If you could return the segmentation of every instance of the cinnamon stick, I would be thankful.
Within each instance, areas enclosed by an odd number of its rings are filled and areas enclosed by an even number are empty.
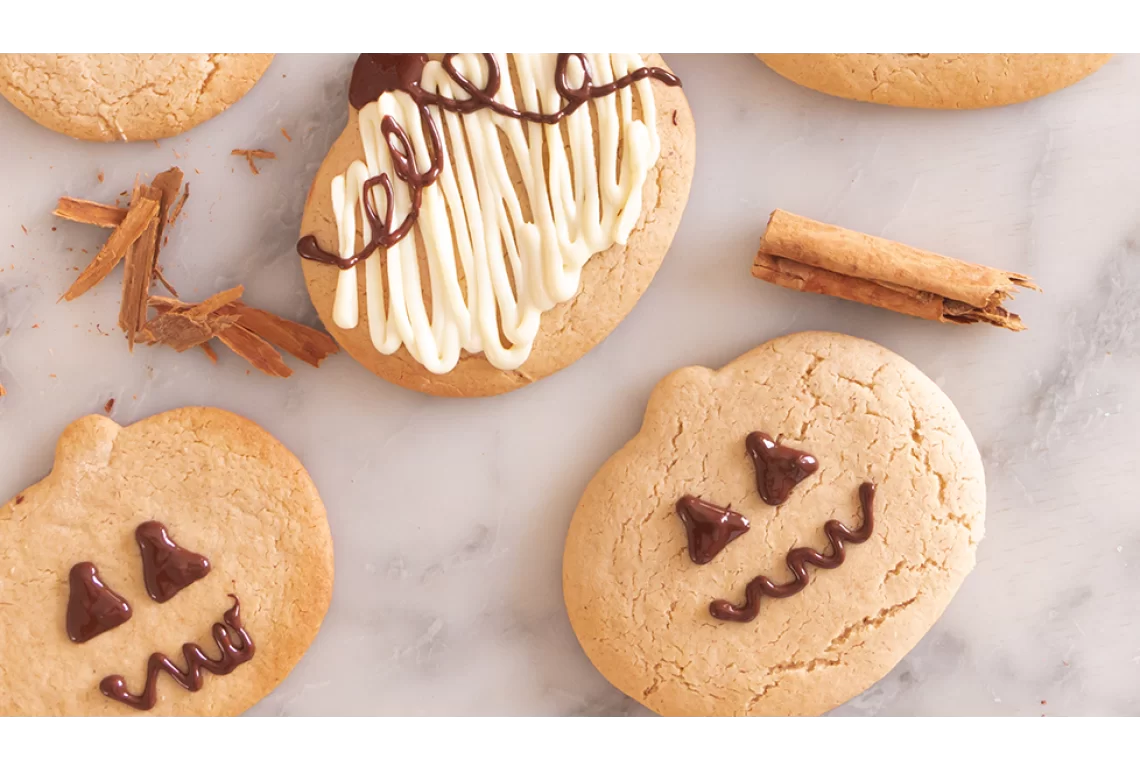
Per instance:
[[[1029,277],[967,262],[776,210],[771,216],[752,269],[753,276],[786,288],[842,298],[929,320],[965,324],[981,322],[1016,331],[1026,328],[1019,317],[1001,306],[1020,288],[1037,289]]]

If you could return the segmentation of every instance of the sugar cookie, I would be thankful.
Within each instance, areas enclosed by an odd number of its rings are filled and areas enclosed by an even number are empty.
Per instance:
[[[756,54],[775,72],[805,87],[843,98],[899,106],[941,109],[969,109],[998,106],[1027,101],[1067,87],[1095,72],[1111,58],[1110,54],[865,54]]]
[[[0,550],[4,567],[0,592],[0,715],[237,715],[261,699],[287,675],[313,641],[329,605],[333,578],[332,544],[323,505],[301,463],[269,434],[245,419],[217,409],[192,407],[170,411],[123,428],[104,416],[89,416],[72,423],[59,438],[53,472],[0,508]]]
[[[349,90],[351,107],[348,125],[317,172],[304,213],[299,246],[310,296],[325,326],[352,356],[383,378],[423,392],[452,396],[483,396],[513,390],[569,365],[605,338],[630,311],[657,271],[678,225],[691,183],[695,146],[693,120],[679,83],[656,54],[459,54],[431,60],[420,54],[363,54],[357,63]]]
[[[654,389],[641,431],[603,466],[581,497],[567,536],[563,569],[564,597],[572,626],[589,659],[616,688],[663,715],[816,715],[838,706],[884,676],[934,624],[972,567],[983,530],[985,487],[979,452],[956,409],[935,384],[902,358],[872,343],[837,334],[811,332],[772,340],[717,371],[693,366],[671,374]]]
[[[74,138],[103,142],[155,140],[175,136],[217,115],[244,96],[265,72],[273,58],[271,54],[0,54],[0,94],[37,123]]]

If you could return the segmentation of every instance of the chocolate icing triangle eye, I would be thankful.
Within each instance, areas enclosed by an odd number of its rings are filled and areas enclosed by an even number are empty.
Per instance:
[[[746,437],[746,445],[747,451],[755,466],[757,489],[764,502],[772,506],[783,504],[787,500],[795,486],[808,476],[818,470],[818,462],[812,455],[789,447],[781,446],[765,433],[753,432]]]
[[[69,586],[70,592],[66,620],[68,637],[74,642],[83,643],[124,623],[132,617],[132,611],[125,599],[107,587],[100,578],[95,565],[89,562],[82,562],[73,566],[69,575]]]
[[[689,554],[692,561],[698,564],[707,564],[730,542],[748,531],[749,523],[747,519],[731,510],[686,494],[676,503],[676,510],[686,528]]]
[[[179,591],[207,575],[210,570],[210,563],[204,556],[178,546],[170,537],[164,525],[155,520],[140,525],[136,531],[136,539],[140,547],[144,573],[144,581],[148,595],[157,602],[163,603],[174,597]]]

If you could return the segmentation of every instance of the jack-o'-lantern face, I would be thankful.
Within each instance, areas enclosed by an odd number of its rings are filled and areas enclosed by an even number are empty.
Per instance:
[[[618,690],[666,715],[802,715],[822,713],[862,691],[887,673],[933,624],[972,567],[985,516],[984,469],[967,427],[944,393],[910,363],[871,342],[814,331],[770,341],[718,370],[689,366],[666,377],[653,389],[639,432],[603,464],[584,491],[569,526],[563,560],[563,590],[569,621],[587,657]]]
[[[330,602],[333,572],[331,538],[323,504],[300,462],[267,432],[236,414],[197,406],[162,413],[124,427],[101,415],[84,417],[62,431],[50,475],[0,505],[0,661],[0,715],[238,715],[265,696],[291,671],[315,637]]]
[[[873,533],[873,484],[865,482],[858,491],[863,514],[863,524],[854,532],[836,520],[830,520],[823,526],[831,547],[828,554],[804,547],[791,549],[787,556],[787,564],[794,577],[793,581],[777,584],[762,575],[748,583],[745,604],[737,606],[723,599],[712,601],[709,609],[714,618],[726,621],[747,622],[756,618],[759,612],[761,597],[784,598],[798,593],[806,587],[810,579],[806,565],[833,570],[845,561],[844,543],[863,543]],[[745,438],[746,451],[754,464],[757,490],[761,499],[772,507],[786,502],[795,486],[819,469],[817,460],[810,454],[778,443],[767,434],[756,431]],[[737,512],[691,495],[685,495],[678,500],[676,510],[687,532],[689,556],[695,564],[708,564],[731,542],[749,531],[749,521]]]
[[[162,653],[154,653],[148,662],[146,684],[140,694],[131,694],[122,675],[110,674],[100,682],[100,691],[106,696],[137,709],[150,710],[157,701],[157,675],[164,670],[179,684],[192,692],[202,688],[202,670],[225,675],[254,656],[255,649],[252,639],[241,624],[239,601],[232,595],[234,606],[224,614],[224,623],[216,623],[212,629],[220,654],[218,658],[211,658],[196,644],[188,643],[183,646],[185,665],[184,670]],[[154,602],[164,603],[211,572],[208,558],[175,544],[163,523],[150,520],[138,526],[134,534],[140,550],[140,564],[147,593]],[[133,613],[129,602],[100,580],[96,564],[81,561],[72,567],[69,574],[69,596],[66,616],[67,634],[71,641],[82,644],[129,621]]]

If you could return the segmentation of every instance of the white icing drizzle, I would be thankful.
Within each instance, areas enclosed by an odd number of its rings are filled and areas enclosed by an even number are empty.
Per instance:
[[[424,187],[418,222],[410,235],[388,249],[375,252],[364,261],[367,311],[371,339],[378,352],[391,355],[403,344],[418,363],[437,375],[453,370],[462,350],[483,354],[497,369],[517,369],[529,357],[542,313],[578,294],[581,272],[588,259],[615,244],[625,244],[641,213],[643,185],[660,152],[652,85],[647,78],[583,105],[563,120],[567,141],[560,126],[528,123],[483,108],[464,116],[432,106],[430,112],[445,139],[442,171],[435,183]],[[413,144],[419,170],[430,166],[429,149],[417,106],[408,93],[388,92],[359,111],[359,127],[365,155],[332,181],[331,191],[341,257],[350,257],[356,249],[358,224],[367,243],[371,236],[361,201],[366,180],[385,172],[395,181],[394,222],[401,222],[411,209],[411,195],[394,173],[380,123],[388,114],[404,127]],[[495,100],[528,111],[554,112],[563,104],[555,86],[556,54],[511,54],[508,68],[506,54],[495,54],[503,80]],[[359,321],[357,270],[340,270],[332,320],[341,328],[355,328]],[[609,83],[645,65],[637,54],[588,54],[594,85]],[[423,67],[422,89],[459,100],[466,96],[435,60]],[[455,56],[456,69],[478,86],[486,82],[488,72],[481,54]],[[526,201],[521,200],[510,177],[507,152],[521,172]],[[425,249],[431,301],[425,304],[419,249]],[[571,87],[581,84],[582,67],[574,60],[567,73]],[[386,202],[382,189],[373,189],[374,205],[383,213]],[[633,119],[634,88],[641,118]],[[516,88],[523,104],[516,104]]]

